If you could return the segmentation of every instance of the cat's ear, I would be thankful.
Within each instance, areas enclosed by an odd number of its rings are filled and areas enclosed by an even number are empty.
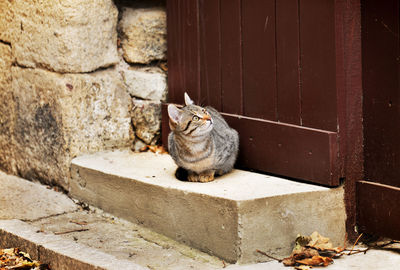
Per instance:
[[[185,104],[188,105],[194,104],[193,100],[191,100],[191,99],[187,93],[185,91],[184,96]]]
[[[181,120],[181,110],[176,107],[175,105],[171,104],[169,104],[168,107],[168,114],[171,122],[175,125]]]

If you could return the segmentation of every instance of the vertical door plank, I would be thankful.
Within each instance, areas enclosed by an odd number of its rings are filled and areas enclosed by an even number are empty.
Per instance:
[[[336,73],[335,36],[335,0],[300,0],[300,38],[301,60],[301,77],[302,81],[301,94],[301,100],[302,122],[304,126],[332,131],[337,131]]]
[[[366,181],[359,181],[357,184],[357,201],[359,229],[362,232],[372,233],[377,235],[384,236],[396,239],[400,239],[400,214],[398,200],[400,193],[400,188]]]
[[[175,38],[182,35],[182,16],[180,9],[180,0],[167,0],[167,21],[168,33],[167,37],[168,47],[167,55],[168,61],[168,102],[176,102],[175,92],[184,87],[185,74],[183,72],[183,66],[184,60],[181,53],[183,44],[181,39]]]
[[[242,64],[241,41],[241,9],[240,0],[221,0],[220,5],[221,15],[221,62],[222,70],[221,74],[222,102],[222,111],[234,114],[242,114]]]
[[[300,73],[299,24],[299,19],[298,0],[280,0],[276,2],[276,38],[277,46],[276,50],[277,56],[277,102],[278,120],[282,122],[301,125],[300,116],[301,111],[300,94]]]
[[[187,74],[185,84],[185,88],[183,90],[188,92],[193,100],[199,102],[200,88],[200,52],[199,48],[200,44],[199,35],[199,19],[198,0],[190,0],[188,1],[182,1],[185,19],[184,24],[184,35],[183,39],[184,45],[184,56],[187,60],[185,62],[185,73]],[[177,94],[183,99],[183,91]]]
[[[183,0],[167,0],[167,10],[168,14],[167,18],[168,28],[168,60],[169,72],[168,77],[169,97],[168,101],[183,104],[183,94],[186,90],[195,101],[199,100],[200,84],[200,68],[199,45],[198,4],[198,0],[181,1]]]
[[[338,110],[337,115],[339,129],[338,132],[338,141],[339,149],[337,166],[340,170],[340,176],[345,178],[345,193],[346,213],[347,217],[346,224],[347,231],[349,232],[349,239],[356,239],[357,233],[353,231],[356,224],[356,180],[364,179],[363,168],[363,134],[362,111],[362,72],[361,49],[361,13],[360,0],[335,0],[336,56],[336,64],[337,106]]]
[[[374,0],[369,0],[364,2],[363,39],[363,62],[364,112],[365,160],[365,176],[367,180],[374,181],[385,184],[400,187],[400,146],[399,142],[400,134],[400,101],[399,76],[399,0],[393,0],[382,1]]]
[[[257,0],[247,0],[242,2],[242,11],[243,59],[243,82],[244,94],[243,98],[244,108],[244,115],[254,117],[271,120],[277,120],[276,105],[276,71],[275,38],[275,0],[269,0],[261,1]]]
[[[200,50],[201,68],[200,66],[201,74],[201,95],[199,104],[204,105],[209,105],[221,111],[221,58],[220,35],[220,0],[200,0],[199,4],[200,20]]]

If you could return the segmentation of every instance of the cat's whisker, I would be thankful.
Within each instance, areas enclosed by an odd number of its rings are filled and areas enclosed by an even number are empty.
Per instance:
[[[205,106],[205,102],[207,101],[207,97],[203,97],[199,103],[200,106],[203,107]]]

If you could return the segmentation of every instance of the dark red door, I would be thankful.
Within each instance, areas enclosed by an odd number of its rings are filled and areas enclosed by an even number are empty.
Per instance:
[[[182,104],[185,90],[199,104],[212,106],[224,113],[226,120],[240,133],[240,151],[238,166],[332,186],[338,185],[343,174],[343,149],[339,147],[343,139],[340,134],[344,132],[345,92],[344,82],[342,26],[341,18],[344,5],[333,0],[167,0],[168,28],[169,102]],[[168,131],[167,118],[164,109],[163,134],[165,140]]]
[[[400,100],[399,65],[400,61],[399,36],[399,15],[400,5],[399,0],[366,0],[362,2],[363,12],[362,20],[363,68],[364,110],[364,148],[365,156],[364,160],[365,180],[357,183],[358,213],[358,224],[361,231],[373,233],[390,237],[400,239],[400,109]]]

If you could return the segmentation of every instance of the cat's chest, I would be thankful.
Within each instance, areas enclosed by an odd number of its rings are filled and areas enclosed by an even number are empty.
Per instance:
[[[215,152],[214,154],[215,149],[211,140],[210,143],[202,142],[204,143],[193,144],[189,147],[185,149],[190,151],[183,151],[179,154],[181,154],[181,165],[186,168],[196,172],[201,172],[210,169],[214,167],[215,159],[214,160]]]
[[[204,158],[200,160],[195,160],[197,161],[190,162],[183,160],[182,159],[182,163],[183,167],[195,172],[199,173],[210,169],[213,168],[214,162],[214,158],[211,154],[209,157]]]

